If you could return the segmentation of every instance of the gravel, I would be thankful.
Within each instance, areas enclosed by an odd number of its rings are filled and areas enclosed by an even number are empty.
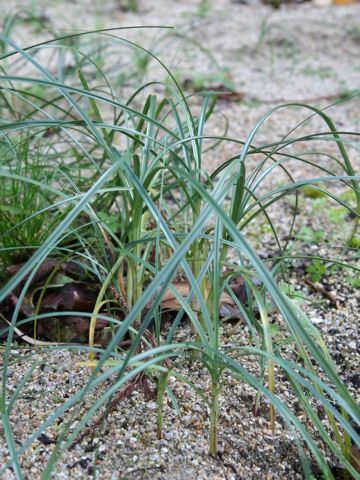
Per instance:
[[[189,0],[146,2],[140,0],[138,13],[121,12],[117,1],[89,2],[84,0],[47,3],[39,0],[35,7],[49,18],[52,25],[65,31],[122,25],[174,24],[211,51],[220,67],[228,69],[234,90],[245,95],[242,103],[219,100],[217,110],[206,131],[214,135],[221,133],[224,125],[223,114],[230,120],[228,136],[245,140],[256,122],[273,106],[281,102],[308,102],[324,107],[332,103],[334,95],[359,88],[359,24],[360,4],[319,8],[310,3],[284,6],[277,10],[252,2],[247,5],[234,1],[220,0],[213,3],[204,17],[199,15],[200,2]],[[164,402],[164,426],[162,439],[157,439],[156,424],[157,405],[153,400],[146,400],[142,392],[134,391],[130,399],[119,403],[106,422],[101,432],[95,431],[74,447],[66,451],[52,477],[56,480],[79,478],[177,480],[302,479],[303,475],[293,435],[278,415],[272,435],[266,401],[262,402],[259,416],[253,416],[255,390],[250,386],[229,377],[224,387],[220,403],[219,456],[208,456],[209,417],[206,405],[190,388],[174,377],[170,377],[170,385],[179,404],[181,414],[177,415],[168,396]],[[72,348],[38,352],[15,344],[7,377],[7,395],[13,393],[35,360],[36,367],[13,406],[10,418],[16,447],[20,447],[52,413],[86,384],[90,374],[89,368],[78,365],[87,359],[86,353]],[[305,282],[307,262],[296,261],[289,268],[289,282],[296,292],[311,301],[301,305],[324,337],[341,377],[358,402],[360,401],[359,290],[352,287],[343,270],[328,272],[321,283],[338,301],[337,308],[328,298]],[[63,425],[71,418],[70,433],[89,407],[112,384],[110,380],[87,396],[81,404],[62,413],[19,458],[25,479],[32,480],[40,477],[59,437]],[[315,232],[325,231],[331,238],[331,248],[325,243],[294,241],[294,252],[336,256],[353,220],[348,216],[339,223],[330,223],[323,206],[316,210],[316,201],[302,196],[295,232],[299,234],[302,226],[309,226]],[[197,48],[180,40],[176,46],[162,52],[161,57],[172,65],[183,79],[205,76],[205,86],[213,87],[220,83],[214,76],[214,63]],[[279,111],[262,125],[254,140],[255,144],[271,143],[285,135],[312,113],[302,108],[286,108]],[[338,127],[344,131],[360,131],[359,98],[326,109]],[[210,172],[223,160],[239,153],[242,146],[228,141],[206,156],[205,163]],[[209,374],[196,362],[178,368],[207,394],[210,387]],[[268,232],[257,235],[251,226],[246,233],[261,256],[267,257],[277,250]],[[281,238],[288,230],[292,205],[288,199],[270,213]],[[294,410],[301,421],[307,421],[285,379],[279,374],[277,392]],[[326,130],[324,122],[316,115],[297,128],[294,135],[298,136]],[[19,43],[28,41],[35,33],[32,26],[22,24],[16,30]],[[240,323],[231,341],[246,345],[248,341],[248,328]],[[277,173],[261,183],[260,191],[264,192],[285,180]],[[294,163],[292,172],[296,180],[315,173],[310,168]],[[9,459],[3,429],[0,425],[0,465]],[[132,38],[153,42],[156,34],[134,33]],[[179,331],[179,340],[192,338],[189,326],[185,324]],[[258,375],[258,364],[243,359],[243,366]],[[360,166],[358,151],[348,148],[354,165]],[[9,469],[1,475],[3,480],[12,480],[16,475]],[[326,153],[337,154],[336,146],[328,141]],[[272,321],[282,325],[280,314],[273,313]],[[259,159],[248,158],[248,172]],[[164,75],[152,66],[148,75]],[[326,165],[331,160],[323,154],[318,160]],[[350,262],[358,262],[354,252],[345,259]],[[331,466],[335,460],[325,451]]]

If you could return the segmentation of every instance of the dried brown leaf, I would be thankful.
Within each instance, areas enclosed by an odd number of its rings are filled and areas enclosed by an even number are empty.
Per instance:
[[[62,287],[57,293],[52,293],[44,297],[41,303],[41,310],[73,310],[83,312],[88,312],[93,310],[96,303],[97,293],[81,285],[70,282]]]

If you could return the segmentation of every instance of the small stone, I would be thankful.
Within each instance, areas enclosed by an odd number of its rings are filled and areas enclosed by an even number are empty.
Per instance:
[[[7,368],[6,373],[6,377],[8,378],[12,376],[14,372],[9,368]],[[1,381],[3,379],[3,375],[1,371],[0,376]]]
[[[360,388],[360,374],[352,374],[348,379],[356,388]]]
[[[238,380],[234,378],[231,378],[230,382],[229,382],[231,386],[235,386],[240,385],[241,382]]]
[[[323,319],[318,317],[315,317],[311,319],[313,321],[311,322],[315,324],[319,324],[323,323]]]

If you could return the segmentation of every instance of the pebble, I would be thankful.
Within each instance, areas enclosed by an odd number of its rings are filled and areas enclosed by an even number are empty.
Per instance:
[[[8,368],[7,368],[6,372],[6,376],[7,378],[12,376],[14,373],[14,371],[12,369]],[[3,373],[2,372],[4,371],[1,371],[0,374],[0,378],[2,381],[3,377]]]

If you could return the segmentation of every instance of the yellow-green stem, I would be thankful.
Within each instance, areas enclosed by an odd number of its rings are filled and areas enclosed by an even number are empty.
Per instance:
[[[216,455],[217,451],[218,422],[219,412],[219,390],[218,381],[213,379],[211,387],[211,394],[210,417],[210,432],[209,447],[209,451],[210,455]]]
[[[157,403],[158,410],[157,421],[157,435],[160,440],[162,435],[163,417],[163,398],[167,384],[168,378],[168,372],[165,374],[160,375],[159,379],[158,380]]]

